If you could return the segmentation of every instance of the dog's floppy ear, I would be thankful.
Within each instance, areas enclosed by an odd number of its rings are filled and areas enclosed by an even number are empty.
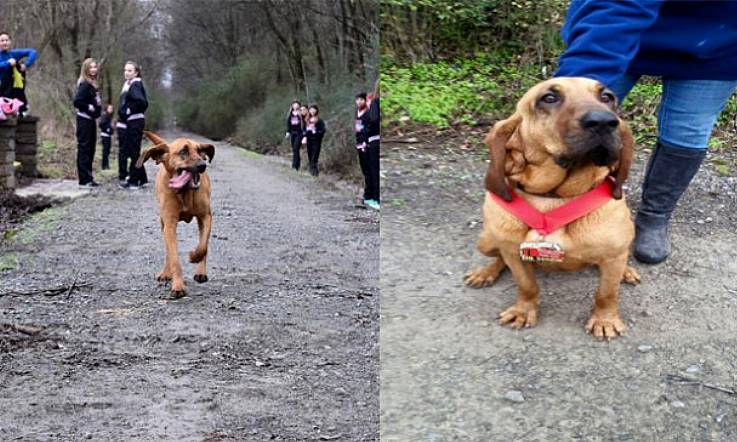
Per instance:
[[[211,163],[214,157],[215,147],[211,144],[206,144],[200,143],[197,148],[198,152],[198,153],[203,154],[208,158],[208,162],[210,162]]]
[[[522,116],[516,113],[509,118],[496,123],[485,138],[485,144],[489,147],[490,162],[485,181],[487,190],[501,197],[507,201],[511,201],[512,197],[505,182],[505,166],[507,154],[507,144],[522,120]]]
[[[154,133],[149,131],[144,131],[145,136],[155,145],[165,144],[166,143],[164,140]]]
[[[615,176],[615,186],[612,193],[615,199],[622,199],[622,186],[628,177],[629,171],[632,163],[634,152],[634,138],[627,124],[620,120],[620,137],[622,144],[619,163]]]
[[[155,146],[151,148],[146,150],[139,158],[136,163],[136,167],[139,168],[143,167],[144,162],[150,158],[153,158],[158,165],[162,161],[162,157],[169,152],[169,148],[166,143],[162,143]]]

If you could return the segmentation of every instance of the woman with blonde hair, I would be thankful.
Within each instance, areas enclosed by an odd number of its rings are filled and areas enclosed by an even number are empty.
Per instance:
[[[82,64],[79,78],[77,82],[77,91],[74,97],[73,104],[77,111],[77,124],[76,135],[78,144],[77,157],[77,167],[80,187],[96,187],[100,185],[93,180],[92,170],[96,141],[96,127],[95,120],[101,115],[101,100],[98,90],[98,65],[95,59],[87,57]]]

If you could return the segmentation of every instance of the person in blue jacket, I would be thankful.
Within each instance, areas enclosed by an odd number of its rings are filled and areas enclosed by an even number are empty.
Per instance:
[[[12,49],[12,41],[9,33],[0,31],[0,97],[16,98],[24,102],[24,106],[21,109],[21,113],[25,113],[27,109],[27,99],[25,95],[25,76],[27,69],[32,66],[36,58],[36,51],[30,48],[24,49]],[[20,76],[21,87],[15,87],[15,80],[14,76]]]
[[[636,235],[633,254],[642,263],[659,263],[666,259],[671,251],[668,233],[671,214],[705,157],[710,134],[718,116],[737,85],[737,1],[572,0],[561,32],[567,48],[560,58],[556,76],[577,76],[595,79],[612,89],[621,102],[643,74],[662,77],[663,90],[658,117],[658,139],[645,172],[641,202],[635,219]]]

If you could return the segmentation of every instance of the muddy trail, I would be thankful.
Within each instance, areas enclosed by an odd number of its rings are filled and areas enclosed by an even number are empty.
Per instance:
[[[516,284],[507,270],[492,287],[473,289],[462,284],[465,271],[488,262],[474,247],[480,229],[486,154],[482,132],[460,136],[417,135],[396,145],[386,142],[382,159],[383,191],[381,289],[381,437],[387,441],[570,441],[737,441],[737,265],[734,258],[737,247],[737,177],[717,174],[715,157],[705,163],[675,213],[673,227],[674,253],[666,263],[650,267],[629,259],[643,277],[640,286],[622,285],[619,308],[629,330],[625,336],[610,342],[598,341],[584,331],[599,276],[594,268],[580,273],[536,273],[541,290],[540,321],[536,327],[517,332],[499,325],[496,316],[515,301]],[[641,147],[626,190],[631,210],[637,208],[643,172],[649,153]]]
[[[353,195],[303,173],[295,174],[279,159],[263,157],[222,143],[216,143],[215,159],[208,170],[213,183],[213,227],[208,256],[208,283],[198,284],[192,280],[195,266],[186,262],[186,252],[195,248],[197,223],[179,224],[178,237],[188,295],[178,300],[153,278],[163,264],[164,251],[153,187],[122,191],[114,181],[71,203],[37,213],[0,247],[3,270],[0,277],[0,440],[190,440],[194,441],[261,440],[332,440],[361,441],[378,439],[378,324],[379,214],[356,208]],[[151,180],[158,166],[147,165]]]

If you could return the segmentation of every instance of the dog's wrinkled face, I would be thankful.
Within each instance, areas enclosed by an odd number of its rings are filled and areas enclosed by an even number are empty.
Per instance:
[[[616,114],[616,99],[613,93],[599,82],[587,78],[560,77],[541,82],[532,88],[519,100],[515,113],[508,119],[497,123],[487,136],[486,142],[489,147],[492,162],[487,177],[487,189],[507,199],[511,198],[504,183],[504,176],[535,193],[549,192],[561,185],[573,172],[583,167],[595,167],[616,170],[624,168],[617,178],[616,197],[621,196],[621,183],[626,177],[631,159],[632,140],[629,130]]]
[[[590,161],[599,166],[610,166],[618,161],[621,147],[621,141],[617,129],[620,123],[619,119],[615,112],[616,106],[616,99],[613,93],[598,82],[575,78],[563,78],[546,81],[534,88],[523,98],[530,124],[548,129],[547,133],[556,135],[551,143],[546,143],[545,148],[554,158],[556,163],[565,170]]]
[[[157,164],[162,164],[171,178],[168,184],[171,189],[197,189],[200,185],[200,175],[206,171],[207,165],[206,158],[211,162],[214,156],[214,146],[183,138],[177,139],[170,143],[165,142],[153,133],[146,132],[146,136],[157,145],[143,153],[137,164],[141,167],[148,158],[153,158]]]

